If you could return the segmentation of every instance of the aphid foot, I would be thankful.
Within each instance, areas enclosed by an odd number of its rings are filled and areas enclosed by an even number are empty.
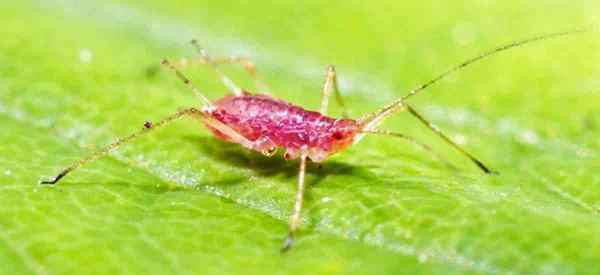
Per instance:
[[[290,250],[293,245],[295,240],[294,239],[293,233],[290,232],[287,237],[285,241],[284,240],[284,244],[281,249],[281,253],[284,253]]]
[[[39,184],[49,185],[53,185],[58,181],[57,178],[55,178],[51,181],[40,181]]]
[[[71,170],[67,169],[65,170],[64,170],[53,179],[54,180],[48,181],[40,181],[39,184],[52,185],[56,184],[59,180],[65,176],[65,175]]]
[[[486,173],[489,175],[491,175],[496,176],[501,174],[497,171],[493,170],[490,170]]]

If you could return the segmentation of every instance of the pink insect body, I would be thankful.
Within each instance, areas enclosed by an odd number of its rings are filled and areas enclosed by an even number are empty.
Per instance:
[[[308,111],[303,108],[267,95],[252,95],[247,92],[240,96],[227,96],[215,102],[216,110],[205,111],[211,116],[257,144],[256,150],[268,155],[274,153],[275,148],[282,148],[286,150],[284,154],[285,159],[294,159],[299,157],[301,150],[305,150],[309,159],[315,162],[321,162],[329,156],[351,145],[359,129],[358,123],[351,119],[338,119],[329,117],[314,111]],[[232,141],[228,136],[207,125],[217,137],[228,141]]]
[[[193,41],[200,53],[201,58],[193,60],[183,59],[177,66],[165,59],[162,63],[171,69],[196,95],[202,103],[202,108],[187,108],[154,123],[146,122],[141,130],[124,137],[65,168],[51,180],[41,181],[42,184],[54,184],[69,173],[123,145],[147,133],[182,117],[190,117],[198,119],[220,139],[238,144],[268,156],[273,156],[277,148],[285,148],[284,159],[300,159],[297,190],[293,211],[290,217],[288,235],[282,250],[286,251],[292,246],[295,233],[300,224],[305,186],[304,180],[307,161],[320,162],[332,155],[356,143],[366,134],[379,134],[403,139],[426,150],[438,159],[444,160],[428,146],[419,142],[415,139],[399,133],[378,129],[383,120],[393,114],[402,111],[407,111],[451,146],[470,160],[485,173],[492,173],[488,167],[450,139],[412,107],[406,100],[452,73],[493,54],[528,43],[553,37],[584,32],[578,30],[539,36],[507,44],[470,59],[446,71],[378,110],[357,120],[327,116],[329,98],[333,91],[339,106],[345,109],[341,95],[338,90],[337,79],[334,68],[330,65],[322,91],[321,107],[319,112],[311,111],[263,93],[252,94],[239,88],[216,67],[221,64],[234,63],[241,64],[250,75],[254,77],[258,88],[266,86],[257,78],[254,65],[247,59],[238,57],[220,58],[213,59]],[[201,93],[179,69],[196,63],[210,65],[232,94],[215,101],[211,101]]]

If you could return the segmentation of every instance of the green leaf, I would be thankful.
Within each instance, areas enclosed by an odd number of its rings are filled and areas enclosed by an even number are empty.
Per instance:
[[[595,273],[600,254],[599,94],[600,40],[595,32],[540,42],[504,53],[458,73],[411,100],[412,104],[463,146],[501,173],[487,177],[404,112],[386,122],[383,127],[418,137],[460,168],[455,172],[421,150],[399,140],[373,136],[324,163],[322,168],[309,164],[303,228],[296,246],[286,255],[279,254],[294,196],[298,163],[269,158],[214,139],[197,121],[180,120],[66,176],[56,187],[36,184],[98,148],[182,107],[199,106],[195,97],[169,72],[159,68],[160,59],[195,55],[187,41],[195,38],[214,55],[242,54],[253,58],[263,79],[272,86],[273,95],[316,110],[327,63],[335,64],[352,117],[369,113],[447,68],[493,46],[542,33],[561,31],[594,23],[597,3],[542,3],[535,1],[440,3],[436,1],[415,3],[326,1],[281,2],[251,1],[241,3],[180,1],[45,1],[14,1],[0,5],[0,208],[0,274],[120,273],[235,274],[329,274],[333,273],[408,274],[470,273],[557,274]],[[225,90],[209,69],[201,67],[185,70],[204,93],[216,100]],[[252,90],[252,82],[239,67],[223,67],[240,85]]]

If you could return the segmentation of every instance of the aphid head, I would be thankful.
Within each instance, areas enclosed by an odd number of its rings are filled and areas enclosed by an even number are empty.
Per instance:
[[[357,135],[359,128],[355,120],[349,119],[340,119],[335,122],[333,126],[328,133],[328,139],[330,143],[329,153],[332,154],[348,147],[353,144],[355,136]]]
[[[315,162],[320,162],[332,155],[348,147],[354,143],[354,138],[357,133],[359,128],[357,122],[351,119],[340,119],[335,121],[329,130],[319,135],[318,144],[319,145],[308,148],[308,157]],[[294,158],[296,154],[300,154],[300,152],[296,152],[292,150],[288,149],[287,154],[290,158]]]

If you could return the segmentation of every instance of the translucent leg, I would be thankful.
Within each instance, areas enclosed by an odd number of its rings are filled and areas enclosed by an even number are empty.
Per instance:
[[[298,183],[296,197],[292,215],[290,216],[289,227],[289,232],[287,237],[281,250],[282,252],[286,252],[293,246],[294,242],[294,235],[300,225],[301,221],[301,210],[303,205],[303,201],[305,189],[305,176],[307,155],[302,153],[300,160],[300,166],[298,178]]]
[[[327,74],[326,79],[323,86],[322,93],[320,112],[321,114],[326,115],[327,113],[329,101],[332,91],[335,93],[336,100],[338,104],[342,109],[342,115],[345,119],[348,117],[346,109],[341,94],[339,90],[335,68],[334,66],[330,65],[327,69]]]

